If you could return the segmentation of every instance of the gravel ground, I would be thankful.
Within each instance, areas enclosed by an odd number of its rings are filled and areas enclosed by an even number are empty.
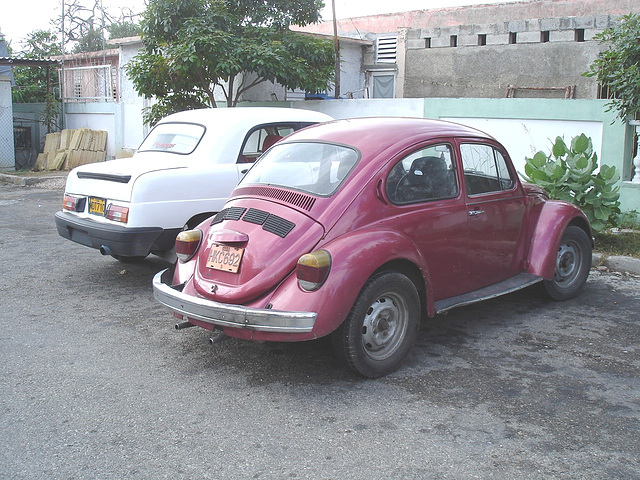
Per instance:
[[[64,191],[65,186],[66,182],[66,174],[62,177],[58,177],[50,179],[45,180],[41,182],[30,185],[26,188],[32,188],[52,190],[60,190]]]
[[[0,478],[22,480],[59,479],[321,479],[550,479],[640,479],[640,324],[639,320],[640,278],[593,269],[583,296],[566,302],[549,301],[536,286],[476,305],[464,307],[423,323],[413,354],[399,371],[378,380],[364,380],[350,374],[334,359],[327,341],[292,344],[248,342],[231,339],[209,346],[209,332],[195,328],[177,332],[171,327],[176,320],[152,298],[151,277],[167,265],[154,256],[136,264],[125,264],[58,237],[52,217],[60,207],[61,187],[0,185],[0,290],[2,297],[0,317]]]

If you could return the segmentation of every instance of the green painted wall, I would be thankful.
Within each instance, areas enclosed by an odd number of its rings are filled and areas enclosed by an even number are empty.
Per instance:
[[[619,121],[613,112],[606,112],[606,100],[578,100],[556,99],[512,98],[404,98],[401,99],[374,99],[311,101],[297,102],[247,102],[241,106],[275,106],[310,109],[323,112],[337,118],[344,118],[368,116],[419,116],[436,119],[455,117],[466,119],[475,119],[522,120],[560,122],[590,122],[602,130],[599,162],[619,168],[623,180],[629,180],[631,176],[633,141],[633,128]],[[621,211],[640,210],[640,183],[620,181]],[[548,151],[551,146],[551,139],[563,133],[553,132],[548,143],[536,146],[539,150]],[[514,164],[523,163],[523,158],[514,158]]]
[[[615,167],[620,170],[623,180],[628,180],[631,174],[633,143],[633,127],[623,123],[611,112],[606,112],[606,100],[584,100],[509,98],[495,99],[463,98],[459,99],[429,98],[424,100],[424,118],[461,117],[505,119],[521,119],[600,122],[602,126],[602,145],[600,162]],[[628,181],[620,181],[621,209],[625,211],[633,210],[640,211],[640,183],[632,183]]]

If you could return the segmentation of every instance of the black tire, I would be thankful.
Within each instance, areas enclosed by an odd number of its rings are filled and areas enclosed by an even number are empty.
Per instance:
[[[406,358],[415,342],[420,323],[420,302],[417,290],[412,281],[403,274],[395,272],[383,272],[370,278],[361,291],[345,321],[332,335],[332,341],[335,353],[350,370],[369,378],[380,377],[396,370]]]
[[[582,228],[575,226],[569,226],[565,231],[559,248],[556,260],[556,268],[554,276],[551,280],[544,280],[544,287],[548,295],[555,300],[566,300],[577,296],[583,289],[586,283],[592,263],[592,248],[590,239]]]

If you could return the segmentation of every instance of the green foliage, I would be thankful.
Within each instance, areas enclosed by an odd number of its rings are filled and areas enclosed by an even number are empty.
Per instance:
[[[45,108],[42,112],[40,118],[41,121],[46,128],[46,132],[50,133],[58,130],[58,120],[61,113],[61,105],[60,101],[56,99],[55,95],[51,92],[46,95],[45,102]]]
[[[607,256],[614,255],[620,255],[640,258],[640,232],[616,232],[607,230],[595,233],[595,243],[597,251]]]
[[[106,46],[103,38],[102,31],[98,29],[89,29],[85,34],[77,39],[75,44],[72,50],[72,53],[88,52],[92,52],[101,51]]]
[[[620,175],[616,168],[602,165],[598,173],[594,173],[598,166],[597,156],[593,149],[592,140],[583,134],[572,138],[571,145],[567,146],[561,137],[557,137],[549,156],[537,151],[533,158],[526,158],[525,172],[527,181],[539,185],[546,189],[551,198],[570,202],[580,207],[588,217],[594,230],[601,231],[610,226],[614,226],[617,221],[617,216],[620,212],[619,205],[619,186],[615,186],[620,179]]]
[[[126,67],[138,93],[159,100],[145,114],[146,123],[154,123],[167,113],[204,106],[215,107],[214,90],[217,86],[222,88],[228,106],[235,106],[243,93],[262,82],[277,82],[291,89],[299,88],[311,91],[326,90],[332,78],[334,63],[332,42],[293,32],[288,28],[291,23],[303,25],[317,20],[322,1],[318,0],[263,0],[259,2],[246,0],[150,0],[142,22],[144,47]]]
[[[124,38],[129,37],[138,36],[142,34],[142,29],[140,24],[135,22],[124,20],[119,20],[107,25],[106,24],[106,29],[109,34],[109,39]]]
[[[58,84],[58,76],[56,68],[52,66],[48,71],[46,67],[14,67],[13,72],[16,86],[12,89],[12,98],[14,103],[47,103],[48,85],[51,92]],[[19,56],[28,59],[40,59],[60,54],[61,50],[57,35],[49,31],[37,30],[30,33],[23,45]]]
[[[640,212],[634,209],[621,213],[618,219],[618,227],[625,229],[629,229],[640,230]]]
[[[584,75],[595,78],[604,86],[608,87],[611,98],[607,111],[617,109],[619,119],[626,120],[640,117],[640,14],[629,14],[622,17],[619,24],[605,30],[594,37],[601,43],[608,45],[607,49],[601,53]]]

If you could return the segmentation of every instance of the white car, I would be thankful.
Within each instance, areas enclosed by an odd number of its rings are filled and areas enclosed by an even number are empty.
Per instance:
[[[175,236],[186,227],[191,229],[210,216],[220,211],[233,189],[255,160],[276,141],[298,129],[333,119],[326,114],[301,109],[261,107],[257,108],[231,108],[194,110],[177,113],[164,118],[153,128],[133,157],[80,166],[69,172],[61,211],[55,214],[56,227],[61,236],[77,243],[97,249],[104,255],[110,255],[122,261],[145,257],[150,253],[173,260]]]

